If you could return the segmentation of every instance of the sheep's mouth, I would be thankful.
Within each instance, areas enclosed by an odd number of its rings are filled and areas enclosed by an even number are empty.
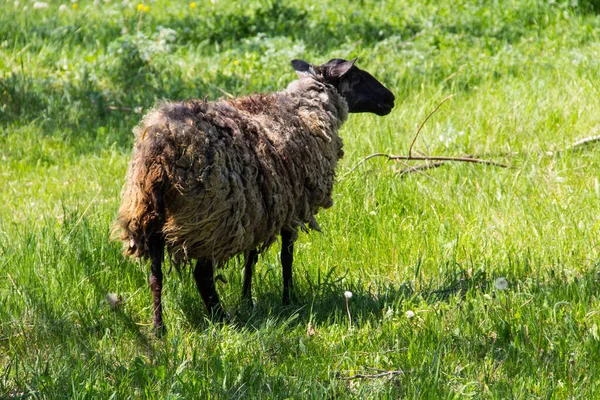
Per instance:
[[[380,116],[384,116],[389,114],[392,110],[394,107],[394,102],[389,103],[379,104],[378,105],[378,109],[375,113]]]

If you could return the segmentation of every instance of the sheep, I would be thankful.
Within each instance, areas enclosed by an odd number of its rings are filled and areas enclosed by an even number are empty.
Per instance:
[[[244,255],[243,299],[251,303],[252,271],[259,254],[281,237],[281,259],[283,275],[283,304],[289,303],[292,287],[293,246],[299,229],[321,230],[314,216],[320,209],[333,206],[332,193],[337,162],[343,155],[343,143],[337,132],[350,113],[370,112],[381,116],[389,114],[394,106],[395,96],[371,75],[355,66],[355,60],[333,59],[322,65],[313,65],[301,60],[291,61],[299,79],[291,82],[285,90],[220,101],[191,100],[183,102],[162,101],[145,116],[135,130],[135,145],[122,192],[122,200],[115,226],[126,255],[151,260],[149,283],[153,297],[155,333],[165,333],[161,303],[163,275],[161,266],[166,250],[175,264],[197,261],[193,273],[197,288],[209,313],[220,320],[224,315],[214,283],[214,270],[236,255]]]

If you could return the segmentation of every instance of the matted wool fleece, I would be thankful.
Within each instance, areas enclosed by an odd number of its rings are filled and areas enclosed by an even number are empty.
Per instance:
[[[300,228],[319,229],[314,215],[321,209],[333,205],[332,194],[337,162],[343,155],[342,142],[337,132],[348,115],[347,104],[332,86],[308,77],[292,82],[285,91],[216,102],[196,100],[185,102],[164,102],[148,113],[134,131],[136,136],[134,152],[128,169],[117,222],[121,239],[125,242],[127,254],[139,257],[148,256],[148,236],[161,232],[165,238],[167,249],[176,262],[186,262],[192,259],[212,259],[219,266],[233,256],[254,249],[263,250],[275,241],[282,228],[295,232]]]

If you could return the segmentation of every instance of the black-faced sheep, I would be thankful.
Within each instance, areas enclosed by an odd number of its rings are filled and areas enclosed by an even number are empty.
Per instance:
[[[394,95],[372,76],[354,65],[356,60],[334,59],[318,67],[296,59],[291,63],[300,77],[283,91],[214,102],[195,100],[184,102],[163,102],[147,114],[135,130],[136,140],[124,187],[116,226],[125,245],[125,254],[151,259],[150,283],[154,306],[154,328],[158,333],[164,330],[161,299],[163,274],[161,269],[165,246],[174,262],[198,260],[193,273],[197,287],[210,314],[223,316],[214,281],[214,269],[236,255],[244,253],[245,263],[243,297],[250,302],[252,270],[260,253],[282,235],[283,303],[289,302],[292,283],[293,244],[299,228],[319,229],[314,215],[321,209],[333,206],[332,193],[337,162],[343,155],[342,142],[337,132],[349,112],[370,112],[379,115],[387,115],[394,107]]]

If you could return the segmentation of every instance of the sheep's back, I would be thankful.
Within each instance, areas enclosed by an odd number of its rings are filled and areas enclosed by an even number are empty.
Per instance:
[[[155,169],[158,164],[166,174],[168,185],[164,186],[165,220],[163,230],[169,252],[176,261],[209,257],[220,264],[235,255],[256,248],[265,248],[274,242],[281,229],[286,228],[294,232],[300,226],[318,227],[314,217],[319,208],[328,207],[332,204],[331,196],[337,160],[341,155],[341,142],[335,131],[333,137],[311,130],[310,124],[321,120],[313,113],[307,118],[296,111],[302,108],[291,98],[276,94],[249,97],[228,102],[207,103],[200,101],[181,103],[164,103],[146,117],[137,131],[136,164],[144,165],[145,170]]]

